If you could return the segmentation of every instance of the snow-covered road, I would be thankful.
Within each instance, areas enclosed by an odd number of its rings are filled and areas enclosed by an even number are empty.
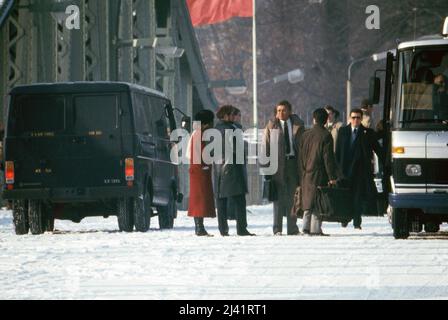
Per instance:
[[[78,224],[58,220],[55,227],[62,232],[37,236],[14,236],[11,212],[0,211],[0,299],[248,299],[439,299],[448,299],[448,241],[440,239],[422,240],[394,240],[387,218],[364,218],[363,231],[356,231],[350,226],[346,230],[335,224],[324,224],[324,231],[333,235],[327,238],[293,237],[275,237],[271,235],[272,206],[250,208],[251,212],[248,216],[249,230],[257,233],[258,237],[219,237],[216,219],[206,221],[206,228],[216,236],[212,238],[199,238],[194,236],[193,221],[180,212],[173,231],[152,230],[144,234],[127,234],[117,232],[116,218],[89,218]],[[152,228],[158,226],[157,218],[152,219]],[[231,233],[235,233],[234,221],[230,223]]]

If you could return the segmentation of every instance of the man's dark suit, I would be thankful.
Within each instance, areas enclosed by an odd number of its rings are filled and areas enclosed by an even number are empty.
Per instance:
[[[375,152],[381,161],[383,158],[383,151],[376,138],[375,133],[372,129],[365,128],[362,125],[358,128],[356,137],[353,142],[352,135],[352,126],[348,125],[340,129],[336,145],[336,160],[343,175],[350,183],[353,192],[354,224],[355,227],[360,227],[362,222],[361,217],[364,207],[370,204],[374,204],[377,191],[374,182],[373,167],[372,162],[373,152]]]

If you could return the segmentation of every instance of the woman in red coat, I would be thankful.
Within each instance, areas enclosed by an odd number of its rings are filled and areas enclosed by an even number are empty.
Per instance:
[[[212,166],[205,164],[202,158],[202,152],[206,144],[202,140],[202,133],[206,130],[213,127],[214,113],[208,110],[203,110],[196,114],[194,120],[201,122],[201,128],[195,129],[189,143],[190,167],[189,171],[190,175],[190,194],[189,201],[188,216],[194,217],[195,225],[195,232],[197,236],[210,236],[205,229],[203,222],[205,218],[215,218],[216,216],[214,201],[214,196],[212,182]]]

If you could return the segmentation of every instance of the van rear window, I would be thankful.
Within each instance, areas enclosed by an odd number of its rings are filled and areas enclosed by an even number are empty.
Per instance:
[[[16,134],[27,133],[42,133],[57,132],[65,130],[65,114],[66,110],[65,99],[63,96],[50,96],[28,95],[23,95],[15,98],[12,114],[10,118],[10,125],[12,132]]]
[[[91,132],[110,132],[113,130],[118,129],[119,118],[118,101],[118,97],[115,95],[97,95],[93,96],[78,96],[74,98],[75,118],[74,126],[76,134],[85,134]]]

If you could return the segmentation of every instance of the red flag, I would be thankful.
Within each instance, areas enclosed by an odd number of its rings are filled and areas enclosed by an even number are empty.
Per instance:
[[[253,17],[253,0],[187,0],[187,4],[189,8],[191,18],[193,26],[197,26],[222,22],[234,17]]]

